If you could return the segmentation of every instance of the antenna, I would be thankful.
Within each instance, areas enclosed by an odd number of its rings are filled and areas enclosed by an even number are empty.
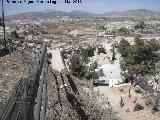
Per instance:
[[[1,0],[2,2],[2,23],[3,31],[4,37],[3,35],[4,39],[4,46],[6,49],[6,44],[5,31],[5,26],[4,13],[4,4],[3,0]]]

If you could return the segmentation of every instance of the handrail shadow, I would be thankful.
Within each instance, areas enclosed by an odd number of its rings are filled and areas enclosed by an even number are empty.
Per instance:
[[[61,109],[62,107],[61,98],[60,93],[60,89],[58,84],[57,77],[54,72],[53,74],[55,79],[57,92],[58,92],[58,101],[60,105]]]
[[[79,95],[79,92],[77,87],[74,81],[70,76],[71,75],[66,74],[68,80],[72,89],[74,93]]]
[[[81,107],[82,105],[75,96],[76,95],[74,95],[71,93],[69,93],[65,85],[64,87],[66,94],[67,99],[70,104],[72,105],[73,109],[75,109],[75,110],[80,118],[82,120],[88,120],[88,117],[85,112]],[[60,73],[63,84],[64,85],[65,84],[64,79],[62,73]]]

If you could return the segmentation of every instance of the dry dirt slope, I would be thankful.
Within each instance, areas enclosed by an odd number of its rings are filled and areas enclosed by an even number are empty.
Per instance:
[[[84,87],[86,86],[84,81],[80,81],[74,80],[67,74],[64,72],[60,73],[52,70],[50,65],[49,69],[48,78],[47,84],[48,82],[47,90],[48,88],[48,99],[47,116],[47,120],[117,120],[119,118],[116,118],[116,113],[110,108],[105,108],[105,110],[102,106],[105,104],[100,104],[98,105],[96,101],[95,101],[98,96],[96,97],[95,93],[92,95],[84,91],[82,87]]]
[[[24,71],[24,70],[28,68],[28,65],[31,61],[32,55],[31,57],[30,52],[25,51],[23,54],[19,51],[14,51],[16,52],[12,52],[12,54],[1,57],[0,58],[0,112],[3,106],[3,103],[7,101],[6,100],[9,96],[10,92],[13,88],[15,84],[21,77]]]
[[[48,78],[48,97],[47,116],[47,120],[116,120],[116,116],[115,111],[114,113],[112,109],[102,109],[101,105],[103,106],[103,104],[101,104],[97,105],[96,102],[96,95],[90,95],[82,89],[82,87],[86,87],[86,83],[82,81],[77,81],[73,80],[65,73],[60,74],[59,72],[56,72],[52,70],[50,65],[49,69]],[[21,78],[22,74],[28,66],[28,65],[31,60],[32,56],[31,57],[28,51],[28,53],[23,55],[19,52],[16,51],[10,55],[5,56],[0,58],[0,105],[2,109],[3,103],[4,102],[5,102],[7,97],[8,97],[10,92],[13,88],[16,82]],[[94,98],[93,100],[93,96],[95,96]],[[97,99],[99,99],[98,96]]]

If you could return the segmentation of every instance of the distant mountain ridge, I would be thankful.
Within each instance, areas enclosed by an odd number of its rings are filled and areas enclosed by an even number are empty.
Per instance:
[[[82,17],[99,16],[105,16],[103,17],[112,16],[125,16],[129,17],[134,16],[141,17],[158,16],[160,16],[160,12],[156,11],[149,10],[145,9],[129,10],[125,11],[120,11],[122,12],[116,11],[109,12],[102,14],[98,14],[82,11],[78,11],[64,12],[55,10],[51,10],[49,9],[44,11],[38,12],[30,12],[22,13],[14,15],[7,16],[7,18],[29,18],[33,17],[31,18],[42,17],[52,17],[63,16],[78,17]]]
[[[149,10],[145,9],[139,9],[135,10],[130,10],[119,12],[116,11],[105,13],[104,16],[135,16],[140,17],[141,15],[141,17],[156,16],[160,16],[160,12],[156,11]]]

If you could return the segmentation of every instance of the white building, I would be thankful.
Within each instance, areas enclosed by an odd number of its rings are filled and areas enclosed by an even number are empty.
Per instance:
[[[121,75],[121,71],[119,62],[120,60],[120,55],[117,55],[116,57],[116,61],[115,59],[114,63],[110,64],[112,63],[107,63],[103,65],[97,69],[96,70],[96,71],[98,74],[100,82],[102,80],[105,80],[108,84],[109,82],[109,87],[116,87],[114,86],[122,83],[123,83],[122,77]]]

